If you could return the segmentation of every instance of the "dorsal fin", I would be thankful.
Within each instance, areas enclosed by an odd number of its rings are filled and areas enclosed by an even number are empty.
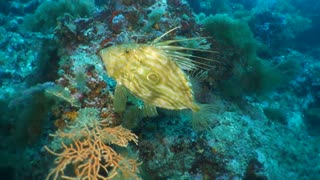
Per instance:
[[[179,26],[172,29],[171,29],[151,42],[151,46],[152,45],[164,51],[167,55],[171,57],[171,58],[180,68],[184,70],[191,71],[195,70],[199,68],[200,69],[208,70],[214,67],[208,63],[202,62],[193,59],[198,59],[210,62],[221,63],[217,61],[209,58],[208,58],[197,56],[183,52],[180,51],[194,51],[212,53],[218,53],[215,51],[211,51],[206,49],[196,48],[191,48],[180,46],[171,45],[171,44],[181,42],[197,40],[204,40],[208,38],[209,37],[201,37],[189,38],[173,40],[162,41],[160,42],[161,39],[168,34],[177,29],[181,27]]]
[[[155,44],[159,42],[163,37],[175,30],[181,27],[182,26],[177,26],[179,27],[176,27],[166,32],[162,35],[152,41],[151,44]]]

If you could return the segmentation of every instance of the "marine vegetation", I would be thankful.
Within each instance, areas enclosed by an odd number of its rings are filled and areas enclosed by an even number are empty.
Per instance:
[[[183,180],[240,179],[248,180],[255,179],[320,179],[320,115],[320,59],[320,40],[318,34],[320,27],[320,1],[290,0],[282,1],[266,0],[57,0],[0,0],[0,178],[8,180],[58,180],[62,179],[93,180],[140,180],[166,179]]]

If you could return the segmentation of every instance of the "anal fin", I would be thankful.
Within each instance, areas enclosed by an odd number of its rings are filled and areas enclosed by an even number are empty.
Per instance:
[[[158,116],[158,112],[157,111],[156,106],[151,105],[146,103],[144,103],[143,114],[144,117],[153,117]]]

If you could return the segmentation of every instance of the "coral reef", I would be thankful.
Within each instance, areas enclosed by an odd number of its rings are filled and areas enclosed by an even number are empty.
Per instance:
[[[319,157],[320,103],[319,87],[320,83],[319,42],[318,34],[319,21],[318,2],[309,3],[299,0],[288,1],[238,0],[202,0],[198,1],[184,0],[125,0],[117,1],[97,0],[57,1],[15,0],[0,2],[0,141],[0,176],[8,179],[144,179],[320,179]],[[209,104],[208,112],[196,122],[190,110],[174,111],[151,107],[136,96],[137,92],[127,92],[126,96],[119,96],[119,83],[110,77],[98,53],[101,49],[129,44],[145,44],[159,49],[152,41],[173,28],[177,28],[162,38],[162,51],[170,44],[170,50],[165,50],[173,57],[178,54],[181,60],[192,61],[210,68],[184,68],[183,74],[192,88],[195,104]],[[183,54],[173,49],[183,50]]]

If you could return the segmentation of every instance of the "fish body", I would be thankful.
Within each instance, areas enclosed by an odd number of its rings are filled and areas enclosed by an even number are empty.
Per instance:
[[[154,106],[173,110],[190,109],[193,111],[199,111],[199,106],[195,103],[192,88],[187,76],[186,75],[173,58],[171,50],[167,50],[161,46],[158,47],[157,44],[125,44],[121,45],[118,45],[103,49],[99,53],[105,65],[108,75],[116,80],[119,85],[124,85],[133,94],[138,97],[146,103]]]

